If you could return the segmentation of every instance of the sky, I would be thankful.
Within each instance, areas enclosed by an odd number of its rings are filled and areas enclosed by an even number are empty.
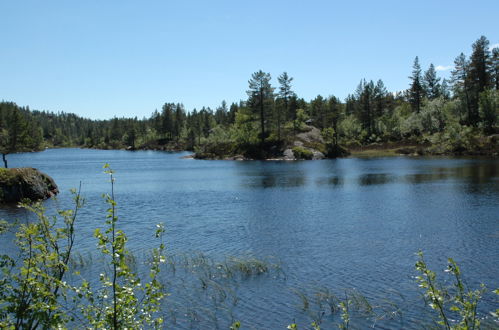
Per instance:
[[[148,117],[166,102],[183,103],[187,110],[208,106],[214,109],[225,99],[229,104],[247,98],[248,81],[252,73],[261,70],[271,73],[273,86],[278,86],[277,77],[285,70],[293,79],[293,90],[307,101],[319,95],[344,98],[355,90],[361,79],[374,80],[382,79],[390,92],[407,89],[414,59],[417,55],[424,71],[432,62],[439,70],[440,77],[448,77],[455,58],[462,52],[469,56],[472,43],[482,35],[486,35],[492,45],[499,45],[499,1],[460,1],[357,1],[309,0],[305,1],[179,0],[105,0],[70,1],[66,0],[0,0],[0,100],[11,101],[31,109],[68,112],[94,119],[108,119],[114,117]]]

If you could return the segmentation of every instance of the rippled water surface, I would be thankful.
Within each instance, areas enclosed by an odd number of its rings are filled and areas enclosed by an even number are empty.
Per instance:
[[[460,265],[469,285],[473,287],[482,282],[492,289],[499,286],[499,161],[483,159],[406,158],[345,159],[295,162],[225,161],[206,161],[180,158],[187,153],[106,151],[71,149],[58,149],[35,153],[8,155],[10,167],[33,166],[53,176],[60,188],[59,205],[70,206],[69,189],[82,184],[82,193],[88,201],[78,221],[78,248],[83,255],[95,248],[95,241],[91,236],[94,228],[103,224],[106,207],[100,194],[110,191],[110,184],[102,169],[104,163],[110,163],[116,174],[115,190],[121,225],[130,238],[130,250],[147,251],[157,243],[151,238],[156,223],[165,222],[167,230],[167,243],[170,253],[186,255],[200,253],[219,261],[227,256],[264,258],[271,257],[279,261],[285,276],[268,276],[241,280],[235,287],[238,302],[231,307],[231,311],[220,316],[222,329],[232,316],[257,329],[283,328],[294,319],[306,326],[314,319],[313,310],[302,311],[299,291],[313,295],[315,291],[327,288],[342,293],[346,289],[355,288],[365,296],[376,301],[392,299],[402,311],[403,317],[392,322],[378,321],[384,327],[418,327],[422,325],[424,307],[414,280],[415,251],[423,250],[430,266],[443,278],[447,257],[453,257]],[[176,328],[215,326],[215,317],[207,318],[203,312],[193,321],[179,306]],[[21,210],[8,208],[0,210],[0,216],[9,219],[25,216]],[[496,308],[493,298],[486,296],[482,305],[484,309]],[[189,289],[176,299],[185,302],[190,294]],[[325,326],[335,320],[326,314],[322,321]],[[177,290],[172,287],[172,305]]]

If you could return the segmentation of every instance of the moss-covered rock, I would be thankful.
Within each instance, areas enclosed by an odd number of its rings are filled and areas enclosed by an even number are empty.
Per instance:
[[[37,200],[49,198],[58,193],[58,188],[53,179],[45,173],[41,172],[34,168],[12,168],[10,169],[0,168],[0,203],[16,203],[25,198],[32,200]]]

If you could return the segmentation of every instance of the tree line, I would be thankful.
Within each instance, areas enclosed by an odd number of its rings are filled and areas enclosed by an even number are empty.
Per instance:
[[[272,148],[279,147],[292,140],[294,135],[312,125],[320,129],[328,142],[335,145],[342,144],[347,146],[398,141],[439,145],[450,150],[457,148],[468,148],[473,145],[472,140],[498,132],[499,102],[499,48],[490,49],[490,41],[483,35],[472,44],[472,51],[469,57],[462,53],[456,57],[450,80],[438,78],[436,67],[432,64],[424,71],[421,67],[418,56],[414,60],[408,86],[405,91],[389,92],[381,79],[375,81],[362,79],[356,89],[343,101],[333,95],[325,96],[320,95],[309,101],[299,97],[292,89],[293,78],[285,72],[277,77],[278,87],[273,87],[270,73],[261,71],[254,72],[248,82],[247,99],[229,104],[224,100],[217,108],[204,107],[187,111],[182,103],[166,103],[148,118],[115,118],[108,120],[93,120],[63,112],[33,111],[26,107],[20,107],[11,102],[0,102],[0,149],[6,166],[5,155],[12,152],[38,150],[43,147],[68,147],[148,149],[193,150],[211,145],[224,146],[262,156]]]

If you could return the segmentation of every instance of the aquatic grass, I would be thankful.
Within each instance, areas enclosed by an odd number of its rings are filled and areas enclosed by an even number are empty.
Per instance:
[[[293,288],[294,289],[290,289],[300,298],[301,303],[301,307],[302,311],[306,311],[309,309],[310,305],[309,299],[305,293],[297,289]]]
[[[299,298],[300,304],[295,307],[304,312],[313,323],[312,329],[319,328],[327,319],[327,325],[331,324],[344,329],[348,329],[352,321],[366,320],[370,320],[373,327],[381,320],[388,319],[395,319],[401,315],[400,307],[395,303],[387,299],[376,303],[374,303],[365,296],[355,289],[345,289],[340,291],[340,293],[334,293],[329,287],[321,287],[308,291],[295,288],[291,289],[295,296]]]

